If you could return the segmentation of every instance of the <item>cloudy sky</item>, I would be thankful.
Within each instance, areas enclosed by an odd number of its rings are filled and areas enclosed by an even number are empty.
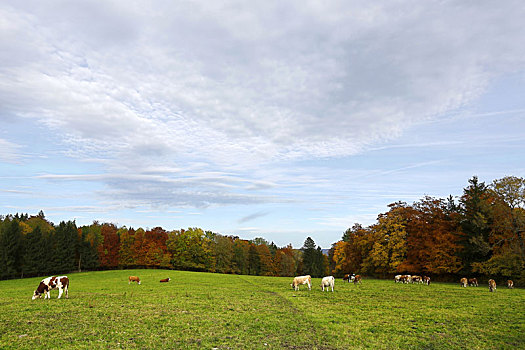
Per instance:
[[[176,229],[192,226],[245,238],[263,237],[280,245],[301,246],[307,236],[326,249],[353,223],[372,224],[389,203],[400,200],[411,203],[427,195],[438,197],[458,196],[474,174],[487,183],[507,175],[525,177],[525,6],[522,1],[153,1],[16,1],[0,2],[0,214],[44,211],[50,221],[73,220],[80,226],[96,220],[134,227]]]

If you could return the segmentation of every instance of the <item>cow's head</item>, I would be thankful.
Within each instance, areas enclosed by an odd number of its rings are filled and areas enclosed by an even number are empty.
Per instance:
[[[35,290],[33,296],[32,295],[32,300],[35,300],[37,298],[41,298],[42,296],[43,295],[39,292],[37,291],[39,290]]]

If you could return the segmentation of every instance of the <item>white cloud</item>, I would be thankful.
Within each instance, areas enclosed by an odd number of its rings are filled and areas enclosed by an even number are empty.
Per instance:
[[[342,157],[359,153],[364,147],[399,136],[411,124],[437,117],[469,104],[485,90],[492,78],[525,68],[525,27],[521,25],[525,10],[519,2],[477,2],[473,4],[445,2],[334,2],[320,6],[317,2],[255,3],[236,2],[194,2],[145,4],[141,2],[39,2],[0,4],[0,115],[22,117],[29,123],[47,125],[67,147],[66,155],[88,160],[100,159],[105,172],[100,175],[45,175],[46,179],[103,181],[109,188],[103,195],[169,205],[278,201],[277,197],[247,195],[245,191],[257,191],[279,187],[279,182],[252,174],[271,164],[306,159]],[[0,159],[13,162],[18,146],[3,141],[6,147]],[[297,180],[323,187],[325,179],[298,175]],[[196,169],[190,177],[179,169]],[[213,170],[222,174],[208,176]]]
[[[23,156],[20,152],[22,146],[0,138],[0,162],[3,162],[16,164],[20,162]]]

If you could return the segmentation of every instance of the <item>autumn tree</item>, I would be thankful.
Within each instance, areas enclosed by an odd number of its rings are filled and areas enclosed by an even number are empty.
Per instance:
[[[223,273],[232,273],[235,271],[234,262],[234,243],[232,238],[228,236],[216,235],[214,239],[214,246],[213,250],[215,258],[215,271]]]
[[[171,263],[173,267],[184,270],[207,271],[213,266],[213,258],[210,246],[210,242],[201,228],[189,228],[186,230],[178,230],[170,232],[166,243],[168,251],[170,252],[172,256]]]

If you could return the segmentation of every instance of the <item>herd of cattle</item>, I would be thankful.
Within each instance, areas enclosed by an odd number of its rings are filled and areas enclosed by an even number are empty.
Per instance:
[[[58,298],[59,300],[64,292],[67,299],[68,297],[69,280],[67,276],[60,276],[58,277],[52,276],[42,280],[37,288],[34,292],[32,299],[41,298],[43,294],[45,299],[50,299],[50,291],[57,288],[59,292]],[[430,277],[426,276],[396,275],[393,280],[397,283],[422,283],[430,286]],[[307,285],[309,290],[311,290],[311,276],[307,275],[294,277],[291,288],[298,292],[300,285]],[[331,276],[322,277],[321,285],[322,291],[328,291],[330,289],[334,293],[335,278]],[[356,284],[361,284],[362,279],[360,275],[351,274],[347,274],[343,277],[343,281]],[[478,287],[478,282],[476,278],[461,278],[460,283],[461,287],[474,286]],[[128,285],[135,281],[139,286],[141,283],[139,276],[129,276],[128,281]],[[493,279],[489,279],[488,283],[490,292],[496,291],[496,283]],[[507,280],[507,288],[512,289],[514,285],[512,280]],[[170,282],[170,278],[160,279],[161,283]]]

